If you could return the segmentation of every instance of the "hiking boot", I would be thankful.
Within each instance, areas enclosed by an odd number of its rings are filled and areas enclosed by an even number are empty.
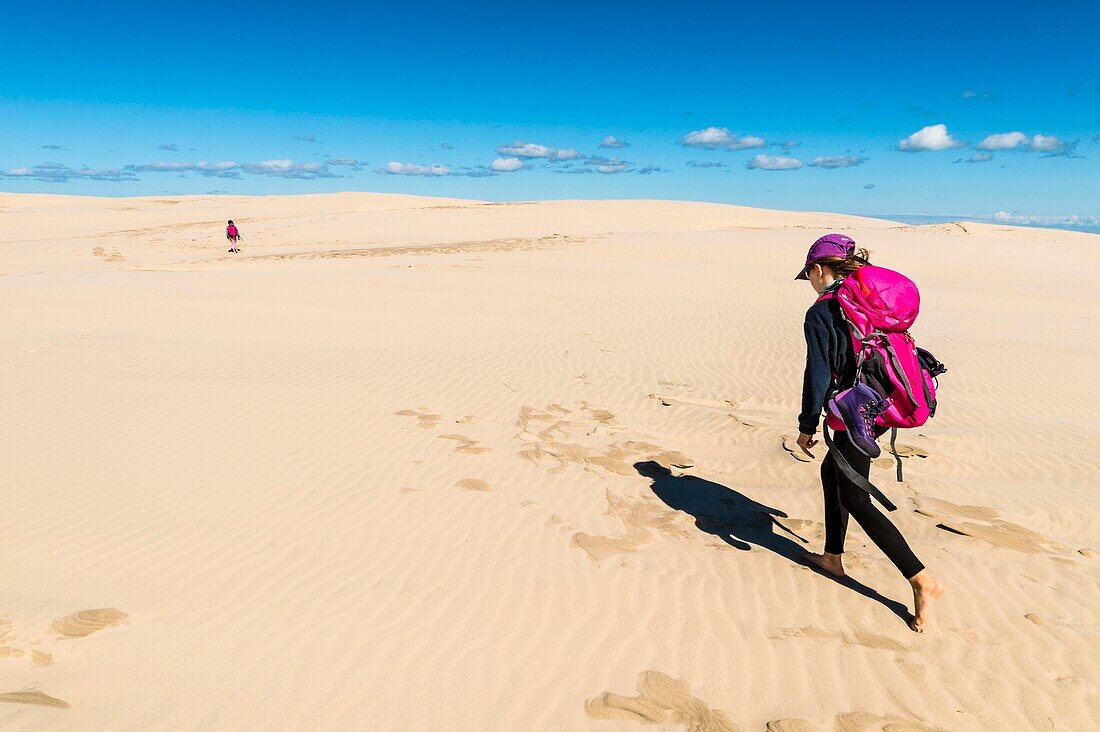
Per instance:
[[[883,413],[887,406],[886,400],[866,385],[859,384],[855,387],[840,392],[828,402],[829,411],[835,416],[843,421],[851,442],[863,454],[873,459],[882,453],[875,439],[875,418]]]

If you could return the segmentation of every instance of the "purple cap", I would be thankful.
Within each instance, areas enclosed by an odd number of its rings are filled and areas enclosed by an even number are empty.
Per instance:
[[[854,240],[845,235],[837,233],[829,233],[816,240],[808,252],[805,265],[795,278],[797,280],[809,280],[807,272],[814,262],[827,257],[846,257],[854,252],[856,244]]]

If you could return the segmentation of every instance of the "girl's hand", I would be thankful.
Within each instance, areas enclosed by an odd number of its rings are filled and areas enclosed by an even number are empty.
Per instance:
[[[816,457],[810,451],[809,449],[817,445],[818,441],[814,439],[814,435],[804,434],[800,434],[796,444],[802,449],[804,453],[812,458]]]

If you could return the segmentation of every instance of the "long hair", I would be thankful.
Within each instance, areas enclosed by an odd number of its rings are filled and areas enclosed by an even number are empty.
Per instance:
[[[862,267],[870,264],[869,257],[869,252],[865,248],[861,248],[844,257],[840,257],[836,256],[826,257],[816,260],[813,264],[819,264],[830,269],[837,278],[846,277]]]

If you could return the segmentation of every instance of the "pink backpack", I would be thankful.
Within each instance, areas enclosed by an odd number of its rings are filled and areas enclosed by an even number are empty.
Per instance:
[[[846,277],[838,288],[821,296],[818,300],[836,299],[849,328],[853,350],[856,355],[856,383],[864,383],[886,399],[888,407],[876,420],[877,425],[891,429],[891,449],[897,461],[897,480],[902,481],[901,463],[894,445],[897,429],[923,426],[936,412],[936,377],[947,370],[930,352],[917,347],[909,331],[919,314],[920,297],[916,285],[901,273],[868,264]],[[844,423],[830,413],[826,419],[827,426],[835,430],[844,430]],[[841,389],[853,385],[841,384]]]

